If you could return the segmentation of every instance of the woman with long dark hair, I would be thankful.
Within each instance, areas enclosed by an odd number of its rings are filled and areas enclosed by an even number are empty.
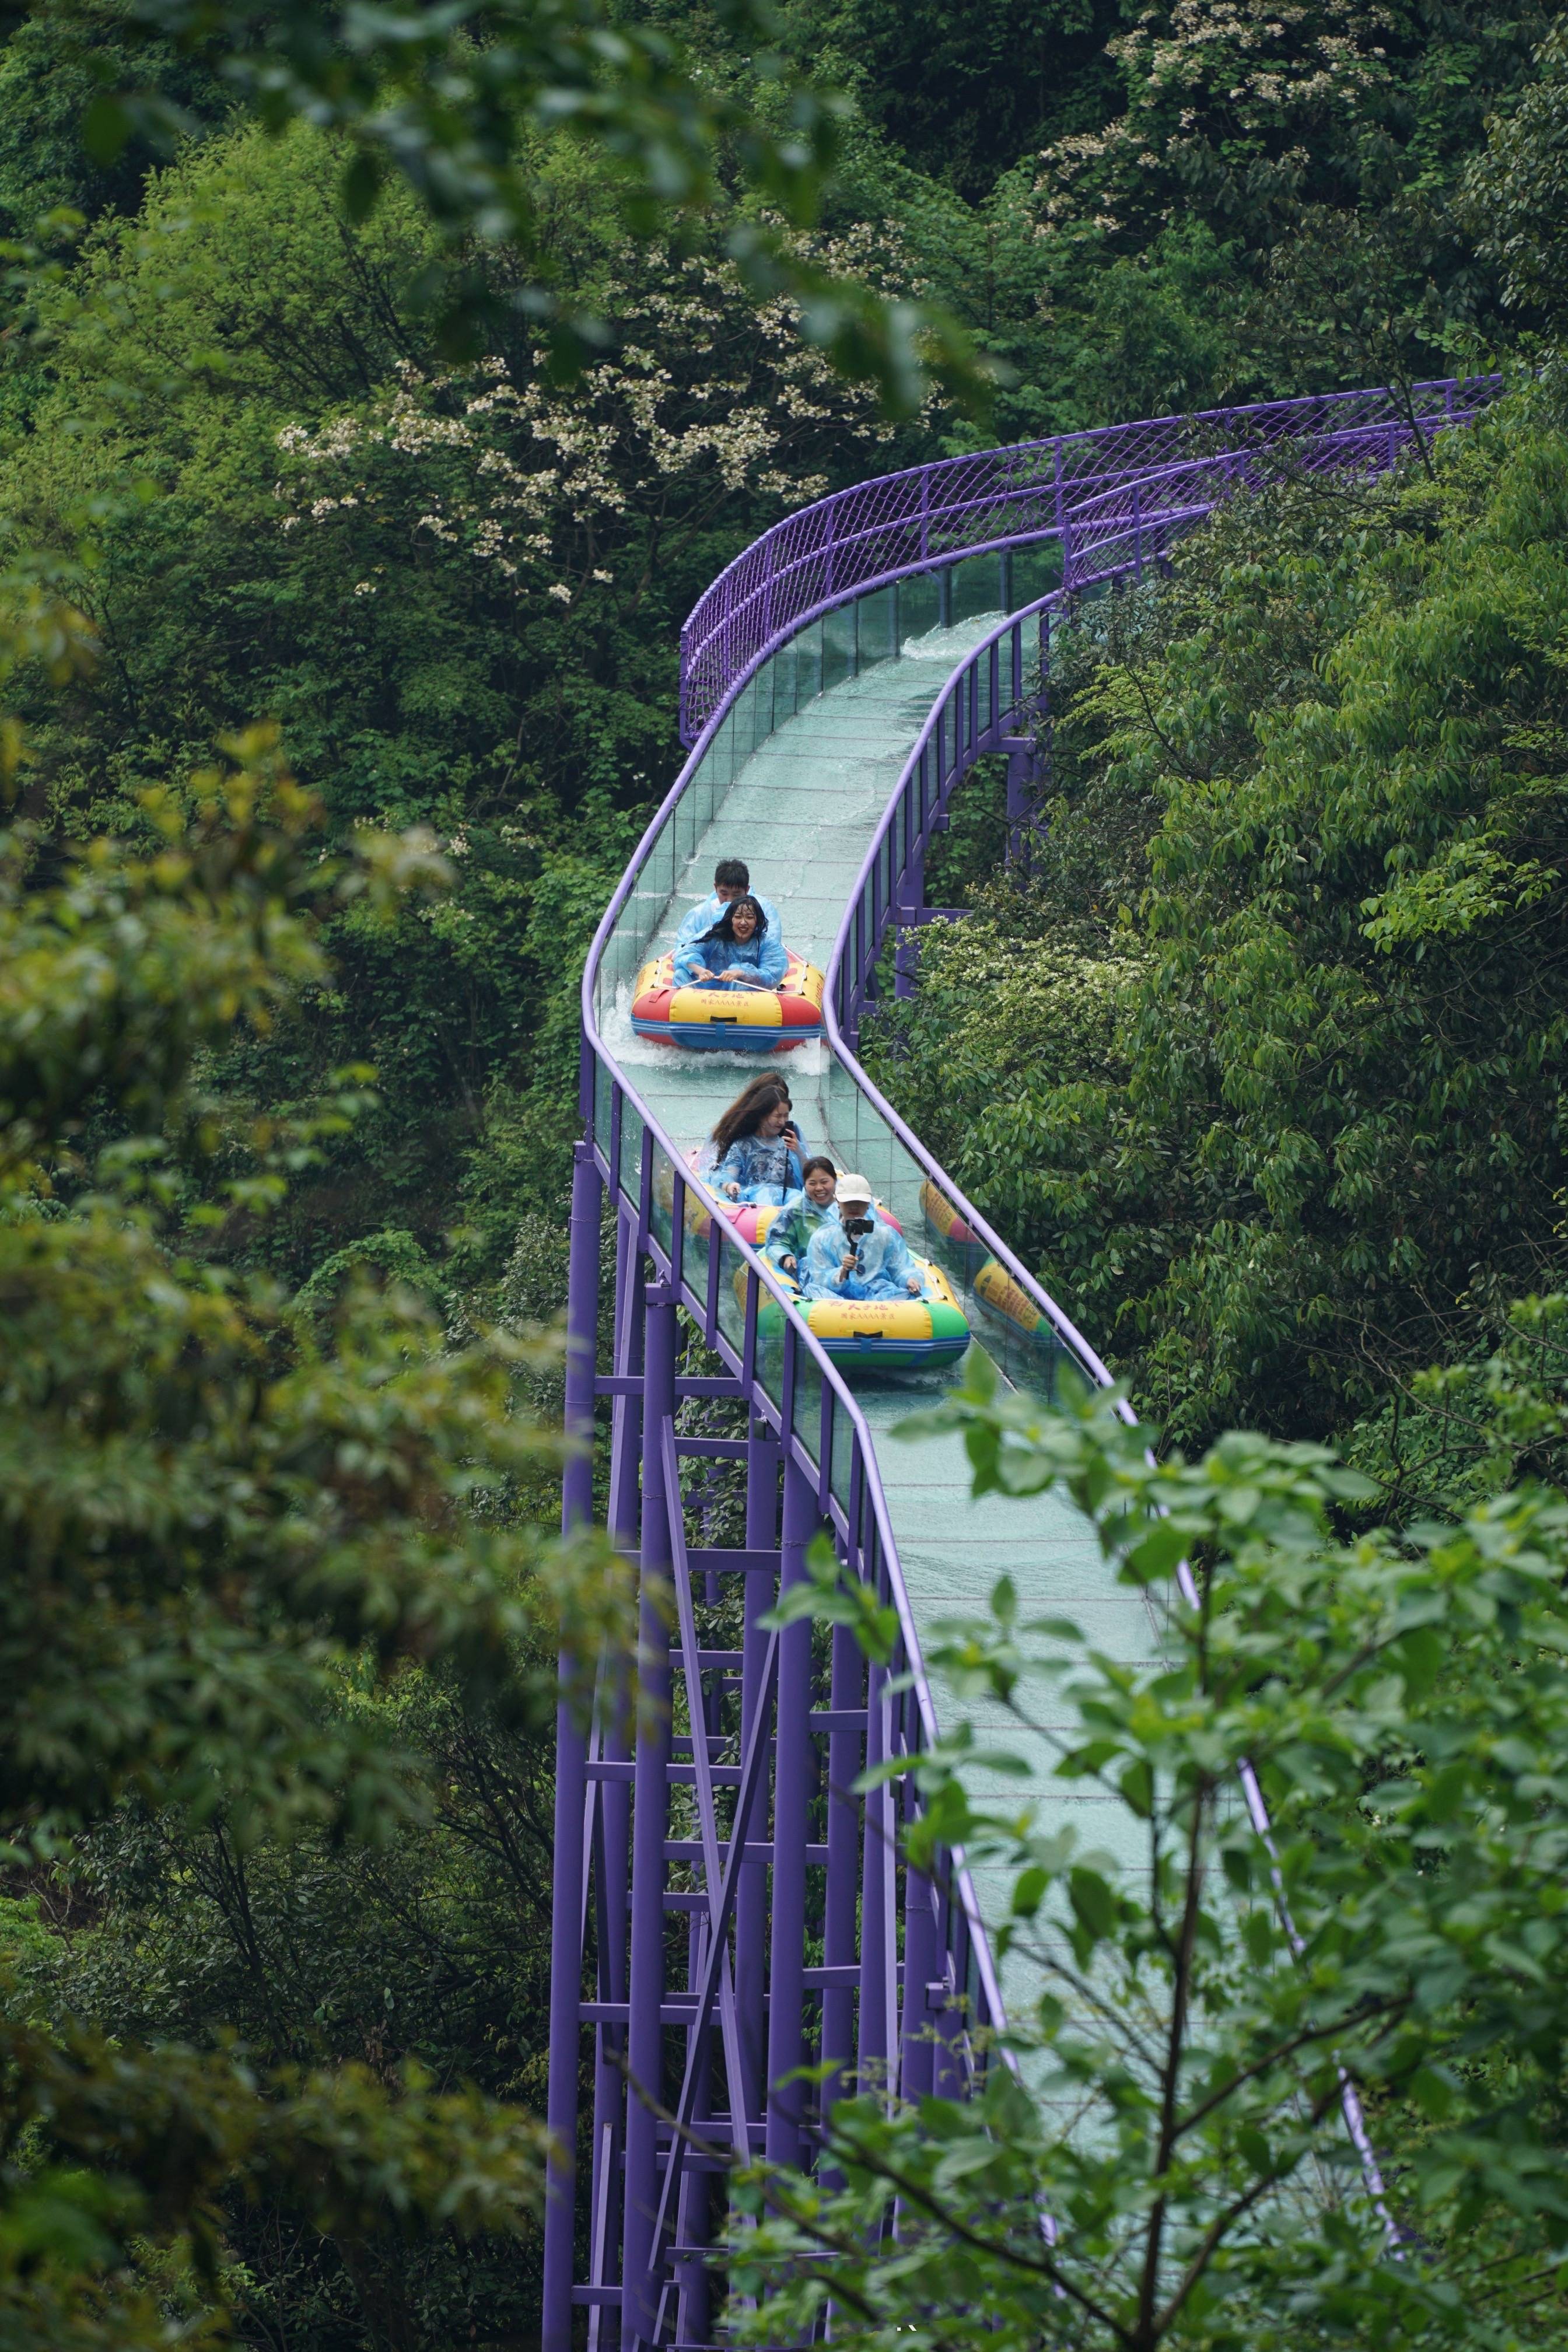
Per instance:
[[[719,1119],[711,1134],[716,1163],[706,1181],[730,1199],[780,1205],[802,1190],[805,1147],[793,1116],[789,1089],[781,1078],[768,1075],[752,1080]]]
[[[757,898],[746,894],[727,904],[716,922],[698,938],[677,947],[673,967],[675,984],[712,990],[764,989],[776,992],[787,972],[787,957],[782,942]]]

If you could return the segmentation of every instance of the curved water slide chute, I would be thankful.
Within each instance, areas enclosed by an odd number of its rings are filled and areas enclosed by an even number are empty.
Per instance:
[[[642,1709],[563,1704],[558,1743],[549,2122],[561,2149],[545,2221],[544,2348],[708,2346],[720,2322],[706,2251],[722,2223],[715,2180],[732,2156],[812,2165],[815,2104],[857,2076],[906,2096],[970,2088],[994,2028],[1034,1988],[1026,1958],[996,1968],[986,1927],[1003,1894],[952,1854],[931,1879],[904,1866],[898,1829],[916,1801],[907,1780],[853,1795],[865,1768],[931,1743],[960,1712],[925,1676],[921,1638],[940,1618],[983,1610],[1005,1568],[1026,1611],[1070,1616],[1101,1650],[1133,1661],[1152,1654],[1159,1632],[1143,1601],[1111,1580],[1092,1536],[1058,1496],[973,1502],[961,1443],[900,1444],[895,1423],[963,1375],[962,1363],[919,1361],[895,1373],[830,1353],[730,1218],[710,1215],[690,1158],[758,1062],[752,1052],[689,1051],[637,1034],[633,993],[726,856],[741,856],[781,912],[789,949],[826,974],[821,1034],[779,1060],[807,1145],[867,1175],[1006,1381],[1048,1395],[1062,1365],[1105,1383],[1099,1356],[865,1076],[856,1045],[879,990],[910,988],[910,942],[926,919],[924,862],[966,772],[983,755],[1005,755],[1012,849],[1022,856],[1047,778],[1050,634],[1074,599],[1145,573],[1221,499],[1288,468],[1375,472],[1497,396],[1495,378],[1419,385],[1410,403],[1378,390],[1124,425],[931,465],[855,487],[792,515],[740,555],[697,605],[681,636],[681,729],[691,752],[605,911],[583,979],[583,1122],[573,1188],[567,1422],[597,1448],[612,1538],[642,1571]],[[900,1638],[889,1664],[868,1664],[847,1631],[762,1625],[819,1529],[894,1613]],[[1116,1852],[1125,1832],[1097,1790],[1049,1781],[1041,1802],[1089,1845]],[[743,1484],[744,1539],[712,1542],[686,1488],[705,1465]],[[593,1516],[595,1465],[586,1445],[565,1476],[566,1524]],[[788,2080],[804,2063],[835,2070],[822,2093]],[[717,1369],[682,1370],[694,1334]],[[713,1400],[732,1406],[723,1434],[710,1434]]]

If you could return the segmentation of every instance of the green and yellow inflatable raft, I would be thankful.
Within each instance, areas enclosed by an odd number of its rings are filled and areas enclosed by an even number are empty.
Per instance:
[[[913,1260],[925,1284],[925,1296],[891,1301],[805,1300],[785,1276],[781,1277],[795,1308],[833,1360],[873,1370],[910,1370],[951,1364],[963,1356],[970,1344],[970,1328],[947,1277],[937,1265],[918,1256]],[[784,1317],[770,1295],[759,1306],[759,1337],[778,1338]],[[734,1279],[738,1297],[744,1298],[745,1271],[740,1267]]]

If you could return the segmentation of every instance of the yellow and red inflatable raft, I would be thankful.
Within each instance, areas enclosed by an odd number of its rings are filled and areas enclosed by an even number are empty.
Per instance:
[[[823,972],[791,951],[781,989],[725,990],[674,986],[673,955],[667,953],[644,964],[636,980],[631,1008],[632,1027],[637,1035],[675,1045],[761,1053],[787,1051],[823,1034],[822,1004],[825,982]]]

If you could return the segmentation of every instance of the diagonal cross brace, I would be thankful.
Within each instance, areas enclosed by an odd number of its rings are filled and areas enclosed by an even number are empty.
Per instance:
[[[666,1423],[662,1434],[670,1542],[693,1753],[694,1777],[709,1911],[709,1959],[719,1957],[718,1991],[726,2066],[732,2084],[741,2081],[739,2032],[727,1946],[719,1920],[720,1856],[711,1759],[700,1721],[702,1662],[696,1625],[673,1425]],[[731,2137],[739,2156],[749,2154],[744,2113],[738,2113],[735,2091],[731,2092]],[[749,1810],[750,1794],[742,1764],[741,1804]],[[653,2253],[658,2254],[659,2222],[656,2221]],[[734,1821],[743,1823],[749,1811],[738,1809]],[[661,2194],[660,2216],[668,2200]],[[689,2064],[688,2074],[695,2081],[695,2069]]]
[[[716,1994],[720,1995],[721,2019],[726,2020],[726,2064],[730,2066],[732,2043],[735,2067],[731,2093],[732,2127],[740,2079],[738,2044],[733,2029],[733,1996],[726,1937],[732,1913],[743,1853],[739,1840],[731,1839],[716,1903],[710,1902],[709,1944],[690,2026],[686,2065],[651,2240],[650,2259],[656,2265],[660,2259],[696,2100],[696,2092]],[[770,1742],[763,1734],[776,1664],[779,1636],[775,1631],[770,1634],[762,1671],[760,1701],[745,1758],[736,1820],[742,1819],[753,1795]],[[739,2133],[744,2143],[744,2118],[739,2119]],[[749,2158],[749,2146],[738,2150]]]
[[[692,1748],[708,1902],[708,1939],[704,1965],[689,2030],[685,2071],[652,2233],[651,2260],[658,2263],[668,2228],[696,2100],[697,2087],[717,1997],[730,2085],[731,2128],[738,2157],[750,2159],[745,2117],[738,2109],[742,2075],[738,2025],[727,1938],[744,1854],[744,1841],[732,1834],[724,1850],[722,1864],[706,1739],[694,1737]],[[701,1703],[700,1652],[679,1496],[673,1428],[667,1424],[663,1439],[678,1614],[689,1708]],[[771,1744],[767,1731],[780,1637],[772,1632],[763,1663],[759,1700],[743,1760],[734,1821],[746,1822]]]

